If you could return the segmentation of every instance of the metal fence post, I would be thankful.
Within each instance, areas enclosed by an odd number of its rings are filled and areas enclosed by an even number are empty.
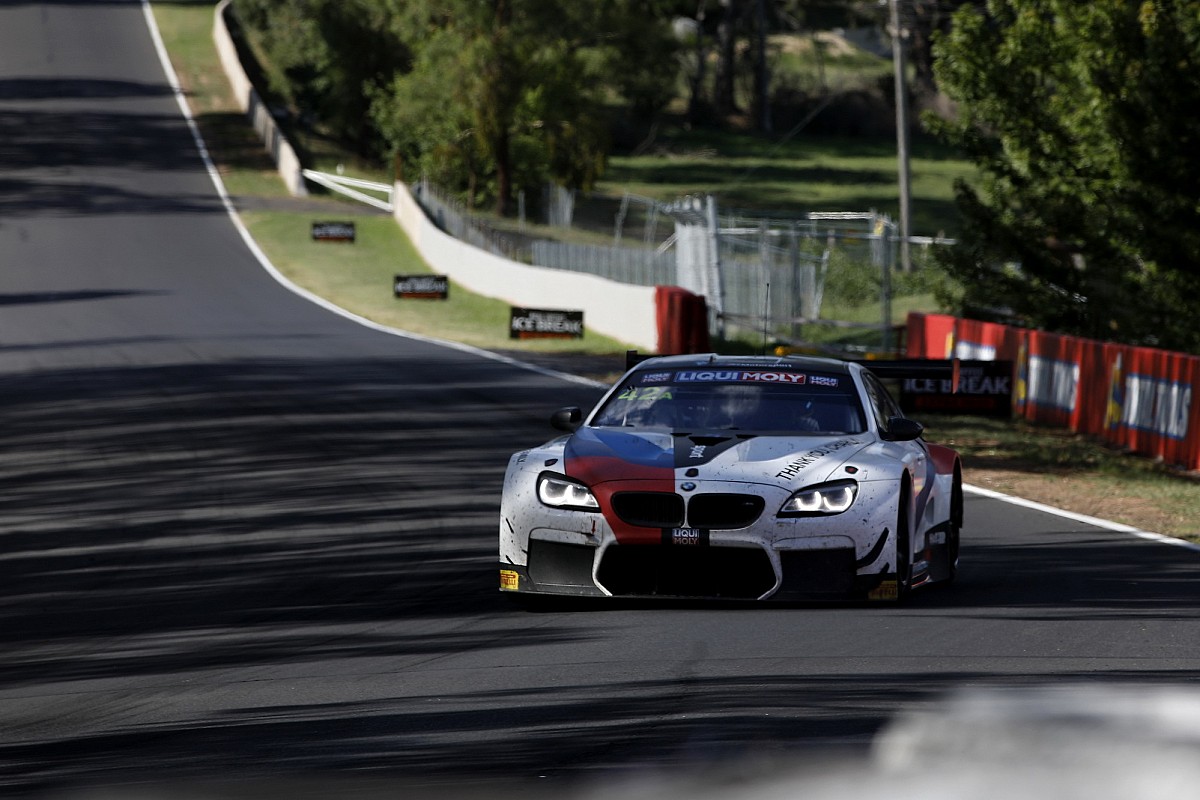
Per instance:
[[[792,320],[791,331],[792,337],[798,339],[801,334],[802,324],[798,319],[804,316],[804,300],[801,279],[799,240],[797,225],[794,221],[789,224],[788,252],[791,271],[791,301],[789,305]]]
[[[715,331],[718,338],[725,339],[724,304],[724,285],[720,252],[720,230],[717,212],[716,198],[709,194],[706,199],[706,219],[708,228],[709,250],[709,266],[710,292],[708,296],[710,310],[715,314]]]

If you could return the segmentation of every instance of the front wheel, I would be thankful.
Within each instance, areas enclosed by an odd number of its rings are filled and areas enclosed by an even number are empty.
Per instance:
[[[943,583],[950,584],[955,580],[958,566],[960,545],[960,534],[963,522],[963,495],[961,473],[956,468],[951,495],[951,503],[946,542],[946,577]]]
[[[897,599],[904,600],[909,594],[911,590],[912,575],[911,542],[911,523],[909,517],[910,498],[908,488],[906,484],[902,489],[897,519],[895,551],[896,569]]]

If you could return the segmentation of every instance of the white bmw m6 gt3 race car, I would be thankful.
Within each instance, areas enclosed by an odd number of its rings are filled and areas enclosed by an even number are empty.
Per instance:
[[[580,408],[559,409],[550,422],[567,434],[511,457],[504,482],[499,531],[500,590],[507,592],[554,595],[793,601],[840,599],[900,600],[913,588],[955,577],[963,512],[960,459],[952,449],[923,442],[921,425],[905,417],[878,377],[862,364],[821,358],[691,355],[650,358],[632,367],[585,418]]]

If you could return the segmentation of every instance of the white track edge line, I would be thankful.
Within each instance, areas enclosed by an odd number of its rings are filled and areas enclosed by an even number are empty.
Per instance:
[[[456,350],[547,376],[594,388],[604,388],[607,384],[580,376],[543,367],[473,346],[426,336],[380,324],[345,309],[293,283],[276,268],[251,235],[239,215],[212,159],[193,116],[164,44],[151,7],[151,0],[141,0],[143,14],[162,68],[209,176],[227,213],[245,244],[265,271],[282,286],[297,295],[331,312],[378,332]]]
[[[1200,552],[1200,544],[1182,539],[1144,530],[1128,525],[1068,511],[1044,504],[1024,499],[976,486],[964,484],[963,489],[974,494],[1071,520],[1117,532],[1126,533],[1151,541],[1178,546],[1196,552]]]

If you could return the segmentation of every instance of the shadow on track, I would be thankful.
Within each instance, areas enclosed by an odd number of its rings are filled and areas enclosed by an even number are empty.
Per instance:
[[[279,361],[153,368],[76,370],[7,379],[0,406],[6,424],[0,433],[3,522],[0,528],[0,617],[8,650],[0,666],[0,686],[168,672],[185,668],[284,663],[300,654],[383,655],[420,651],[431,646],[426,634],[409,641],[362,636],[322,645],[329,632],[297,635],[296,626],[333,626],[429,615],[476,614],[496,605],[494,563],[499,484],[520,416],[508,414],[508,426],[497,426],[497,403],[486,399],[493,391],[536,409],[535,390],[489,385],[496,370],[488,361],[432,386],[425,380],[438,363],[364,361],[335,364]],[[533,415],[528,428],[553,433]]]

